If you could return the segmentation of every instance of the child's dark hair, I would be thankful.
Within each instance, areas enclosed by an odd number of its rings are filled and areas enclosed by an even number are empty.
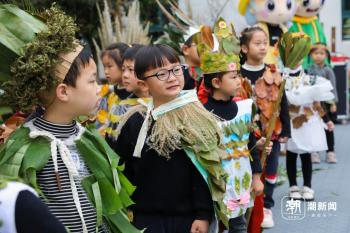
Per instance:
[[[191,47],[193,40],[193,35],[189,37],[184,43],[184,45],[189,46],[187,47]]]
[[[254,27],[249,27],[245,29],[241,32],[240,43],[241,48],[244,45],[248,47],[251,40],[255,32],[262,32],[266,34],[266,32],[261,28],[257,26],[252,26]],[[247,58],[247,56],[241,49],[240,54],[240,64],[242,65],[246,62]]]
[[[208,90],[211,95],[212,95],[215,88],[214,88],[212,84],[212,80],[215,78],[217,78],[221,79],[224,75],[227,72],[217,72],[219,73],[204,74],[204,85],[207,90]]]
[[[114,43],[110,45],[102,52],[101,57],[102,58],[107,55],[108,56],[113,59],[116,64],[120,69],[122,67],[123,57],[123,56],[125,52],[129,47],[127,44],[123,43]]]
[[[310,63],[312,58],[311,57],[312,53],[319,49],[324,49],[326,53],[327,57],[326,58],[329,64],[331,63],[331,56],[330,52],[327,47],[327,44],[322,42],[316,42],[313,46],[312,45],[309,53],[308,56],[308,62]],[[327,63],[326,61],[325,63]]]
[[[180,63],[180,60],[176,51],[169,46],[167,45],[158,44],[156,45],[151,45],[142,47],[137,53],[135,57],[135,72],[138,79],[143,79],[145,73],[149,70],[159,68],[163,66],[167,60],[170,63]]]
[[[64,83],[75,88],[77,79],[80,74],[82,68],[86,67],[90,63],[90,59],[93,59],[92,53],[89,46],[85,46],[83,49],[75,59],[72,64],[70,68],[67,73],[63,82]]]
[[[126,60],[135,60],[135,56],[137,52],[138,52],[140,48],[144,47],[144,45],[137,44],[133,44],[133,45],[130,46],[132,47],[127,48],[125,52],[124,51],[124,55],[122,61],[124,62]]]

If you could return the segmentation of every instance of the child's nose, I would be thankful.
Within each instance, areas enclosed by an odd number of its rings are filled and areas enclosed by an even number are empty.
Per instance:
[[[170,71],[168,80],[169,82],[177,80],[177,77],[172,73],[174,72],[171,72]]]

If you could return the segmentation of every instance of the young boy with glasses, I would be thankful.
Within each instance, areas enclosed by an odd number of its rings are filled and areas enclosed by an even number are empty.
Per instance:
[[[154,45],[141,48],[135,57],[135,72],[141,86],[147,87],[154,100],[145,106],[139,105],[129,110],[126,117],[120,123],[117,130],[121,132],[116,143],[111,144],[112,148],[125,160],[125,174],[137,187],[133,197],[135,204],[131,208],[133,215],[133,224],[140,229],[147,228],[145,233],[179,233],[190,232],[207,233],[209,229],[209,223],[213,220],[215,208],[217,216],[225,216],[220,211],[223,205],[222,201],[225,190],[225,180],[226,174],[221,167],[220,163],[225,151],[219,147],[220,141],[220,130],[213,115],[205,109],[198,100],[195,90],[182,91],[184,84],[184,78],[179,59],[173,49],[164,45]]]

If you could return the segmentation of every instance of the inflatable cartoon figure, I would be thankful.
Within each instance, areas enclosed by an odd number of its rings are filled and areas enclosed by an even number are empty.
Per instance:
[[[293,19],[293,25],[289,29],[289,31],[294,32],[303,32],[308,35],[311,39],[311,43],[314,44],[320,42],[327,44],[326,38],[321,25],[318,19],[317,15],[323,7],[325,0],[297,0],[297,10],[295,15]],[[308,68],[310,62],[306,57],[303,64],[303,68]]]

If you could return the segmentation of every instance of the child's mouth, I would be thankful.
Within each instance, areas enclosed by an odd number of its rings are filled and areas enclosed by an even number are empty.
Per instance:
[[[306,12],[311,13],[318,12],[319,8],[314,9],[308,8],[307,8]]]
[[[165,89],[170,90],[175,90],[180,87],[178,86],[180,85],[175,85],[171,86]]]

